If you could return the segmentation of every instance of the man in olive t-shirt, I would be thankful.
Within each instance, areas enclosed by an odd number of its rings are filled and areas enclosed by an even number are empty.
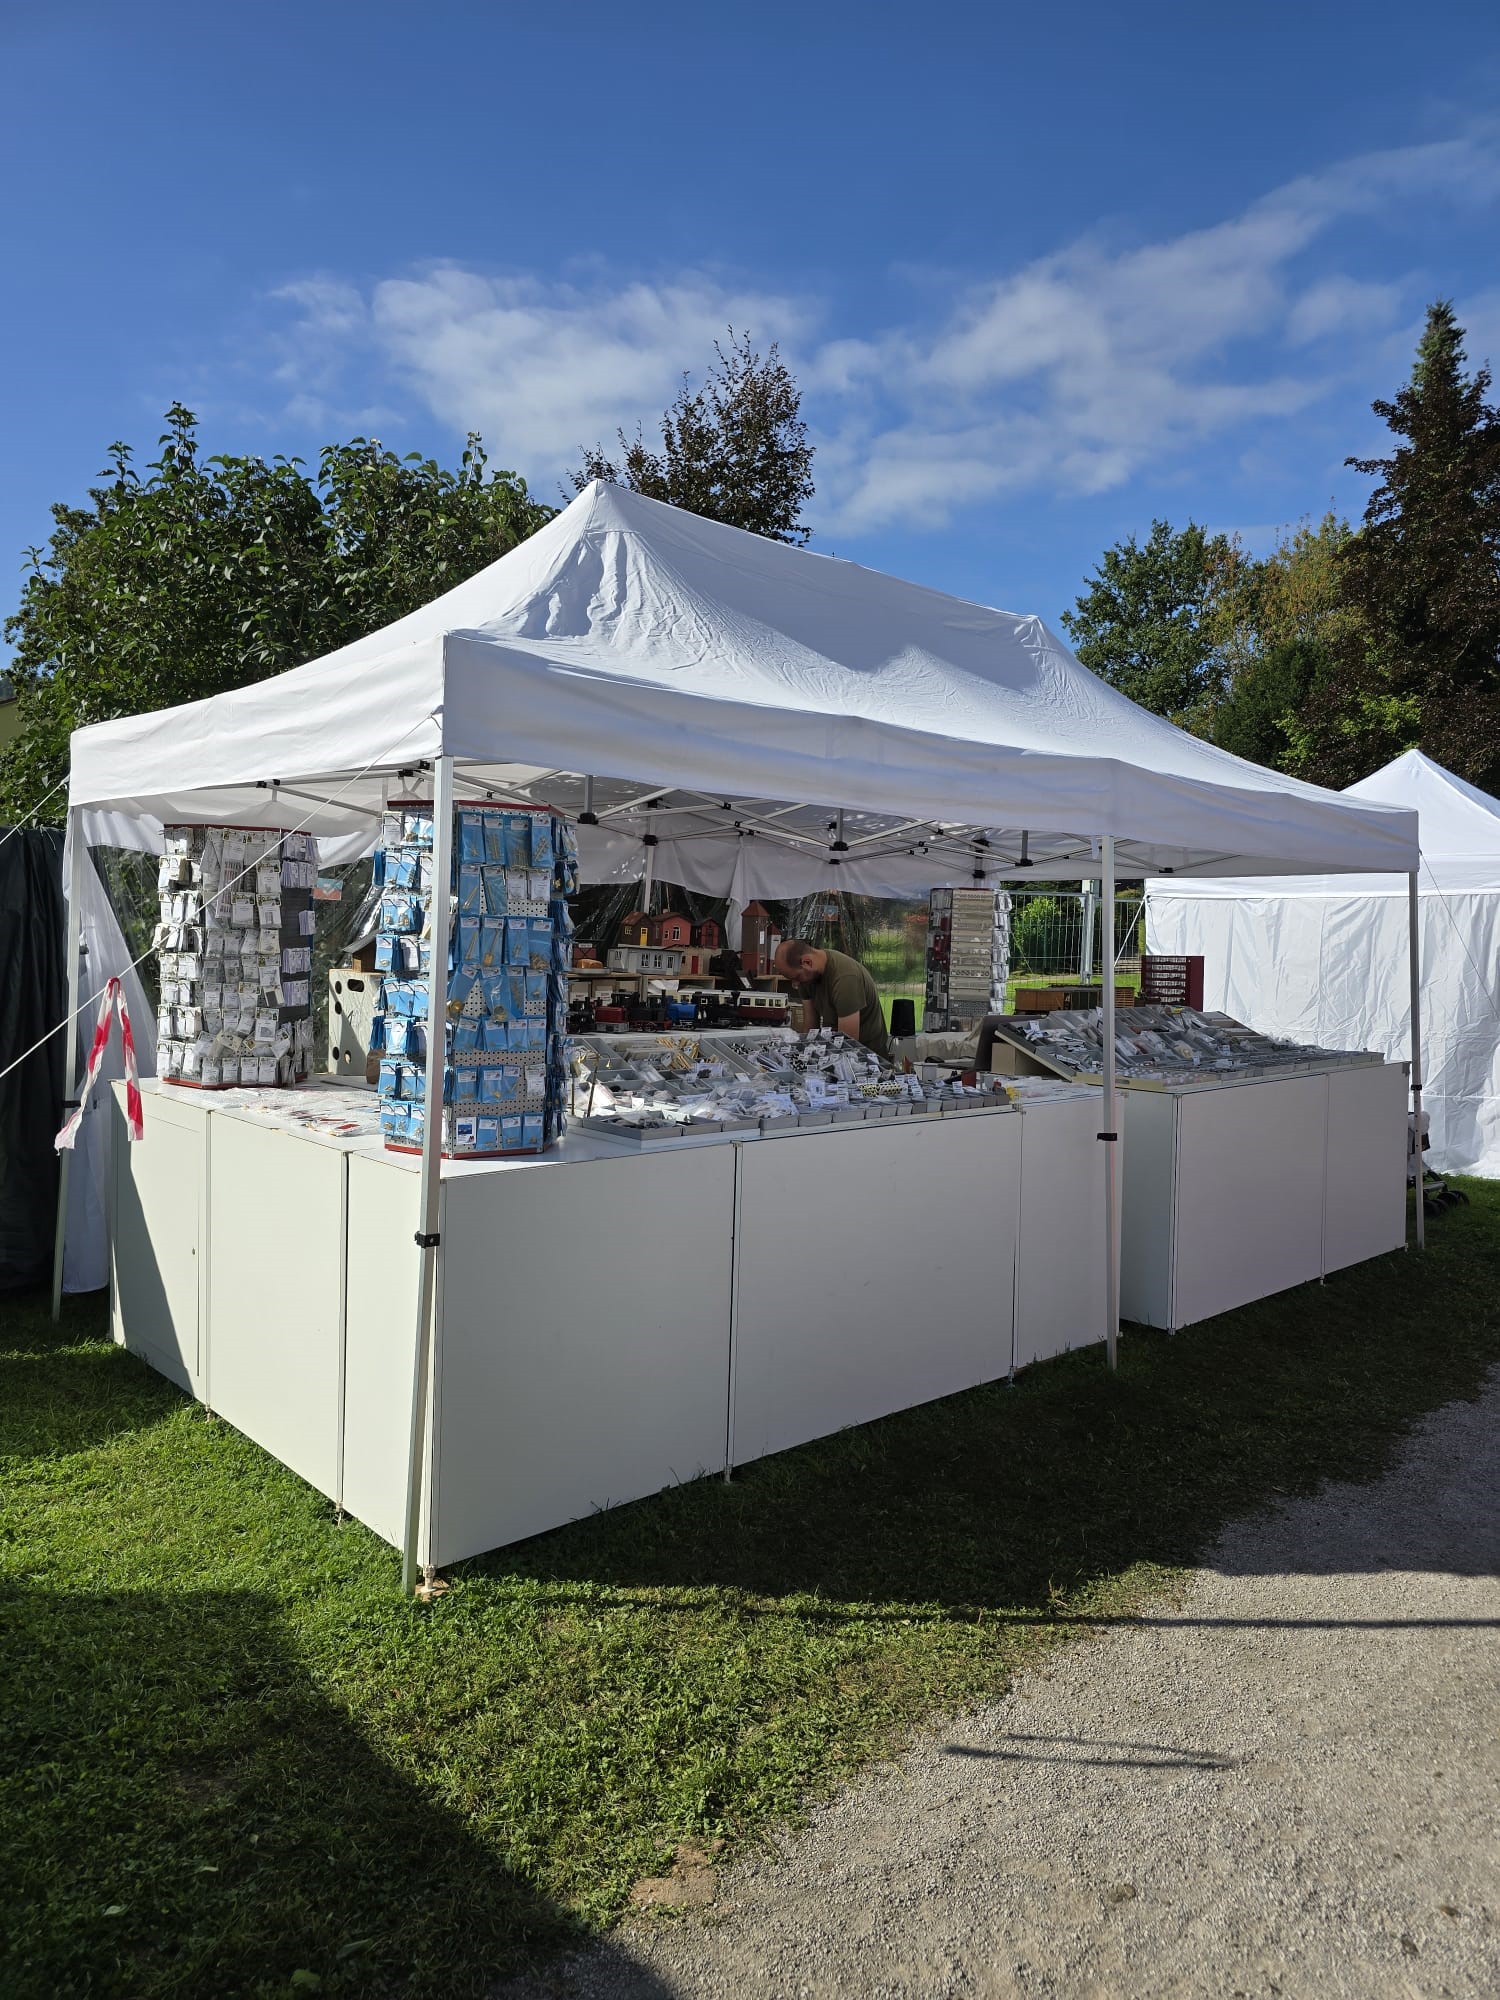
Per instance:
[[[884,1060],[889,1060],[889,1046],[883,1011],[875,983],[868,970],[854,958],[834,950],[820,950],[801,940],[784,940],[776,952],[775,969],[789,981],[797,995],[812,1006],[814,1026],[832,1028],[861,1043]]]

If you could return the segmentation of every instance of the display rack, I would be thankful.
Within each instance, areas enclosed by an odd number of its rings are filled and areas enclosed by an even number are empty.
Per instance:
[[[1008,967],[1009,927],[1009,897],[1005,893],[981,889],[940,889],[930,892],[923,1027],[930,1031],[972,1028],[986,1016],[1002,1010]]]
[[[158,870],[159,918],[152,937],[158,960],[157,1058],[160,1075],[187,1088],[213,1090],[247,1085],[281,1088],[307,1077],[313,1052],[310,994],[316,849],[308,834],[224,825],[166,824]]]
[[[380,897],[375,967],[384,976],[371,1042],[378,1053],[382,1133],[392,1151],[420,1152],[426,1127],[428,1062],[441,1061],[442,1152],[447,1156],[500,1158],[542,1152],[559,1138],[565,1121],[567,974],[573,929],[566,899],[576,886],[576,852],[567,822],[554,809],[468,803],[455,810],[449,890],[455,915],[449,928],[447,1006],[441,1050],[428,1048],[434,881],[433,804],[418,800],[395,802],[385,814],[374,870]]]

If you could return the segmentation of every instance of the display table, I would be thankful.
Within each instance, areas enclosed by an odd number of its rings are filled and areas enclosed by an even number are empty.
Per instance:
[[[1104,1252],[1096,1090],[1057,1090],[1022,1112],[891,1120],[750,1139],[656,1145],[644,1156],[577,1132],[537,1159],[443,1163],[438,1327],[431,1435],[434,1506],[423,1544],[442,1565],[692,1478],[1011,1373],[1013,1367],[1102,1337]],[[402,1536],[414,1354],[418,1160],[387,1151],[368,1127],[372,1094],[352,1083],[311,1092],[202,1094],[148,1084],[144,1141],[127,1144],[117,1090],[112,1206],[114,1336],[391,1542]]]
[[[1173,1331],[1394,1249],[1406,1243],[1406,1067],[1374,1062],[1289,1076],[1121,1090],[1123,1137],[1122,1319]]]

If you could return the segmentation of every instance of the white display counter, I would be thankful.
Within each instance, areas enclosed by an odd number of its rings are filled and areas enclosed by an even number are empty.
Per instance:
[[[767,1137],[662,1144],[640,1154],[576,1132],[540,1159],[444,1163],[430,1459],[434,1478],[422,1560],[442,1565],[686,1480],[1011,1373],[1013,1367],[1102,1337],[1104,1252],[1097,1090],[1058,1090],[1021,1112],[904,1118]],[[310,1094],[195,1093],[147,1085],[145,1140],[113,1147],[113,1333],[384,1538],[400,1541],[407,1471],[416,1306],[418,1160],[385,1151],[376,1135],[295,1123]]]
[[[1258,1079],[1122,1089],[1123,1199],[1121,1314],[1125,1320],[1172,1331],[1405,1245],[1407,1078],[1404,1066],[1372,1062]]]

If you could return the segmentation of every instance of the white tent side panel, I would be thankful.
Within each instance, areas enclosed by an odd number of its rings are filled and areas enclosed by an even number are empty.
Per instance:
[[[1149,952],[1204,955],[1204,1001],[1263,1031],[1325,1046],[1373,1049],[1398,1062],[1409,1058],[1408,903],[1405,895],[1174,895],[1155,883],[1147,898],[1147,944]],[[1493,989],[1500,981],[1500,894],[1420,895],[1425,1105],[1431,1120],[1430,1163],[1440,1170],[1500,1177],[1500,1026]]]

